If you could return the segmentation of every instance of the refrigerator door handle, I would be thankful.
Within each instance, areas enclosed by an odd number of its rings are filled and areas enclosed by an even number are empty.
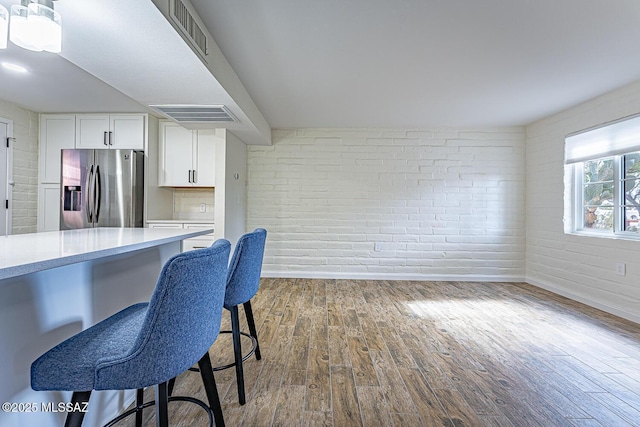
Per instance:
[[[85,188],[86,209],[87,215],[87,221],[92,224],[93,220],[93,208],[92,204],[93,196],[93,165],[92,165],[89,172],[87,176]]]
[[[102,193],[101,184],[101,179],[99,166],[96,166],[95,185],[97,196],[96,198],[95,196],[95,223],[98,223],[101,205],[101,191]]]

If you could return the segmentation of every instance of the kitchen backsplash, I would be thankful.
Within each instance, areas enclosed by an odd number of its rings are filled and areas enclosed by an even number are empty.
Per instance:
[[[214,195],[215,189],[208,188],[202,189],[175,188],[173,199],[174,200],[173,219],[188,220],[197,220],[210,221],[214,220]]]

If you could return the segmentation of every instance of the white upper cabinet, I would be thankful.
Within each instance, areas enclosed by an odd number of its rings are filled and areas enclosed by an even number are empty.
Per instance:
[[[122,114],[112,115],[90,114],[80,114],[76,116],[76,148],[115,149],[127,149],[144,150],[145,136],[145,114]]]
[[[193,132],[173,123],[160,122],[160,172],[159,177],[160,185],[165,186],[192,186],[191,178],[193,167]]]
[[[216,145],[216,141],[220,140],[220,137],[216,136],[215,130],[198,130],[194,132],[197,143],[194,144],[194,162],[196,175],[195,186],[215,186],[215,167]]]
[[[188,130],[173,122],[161,121],[160,128],[159,185],[174,187],[215,187],[215,160],[216,142],[222,138],[217,136],[215,130]]]
[[[42,114],[40,118],[39,143],[39,183],[60,183],[61,149],[73,149],[75,146],[75,115],[70,114],[54,115],[46,115]]]

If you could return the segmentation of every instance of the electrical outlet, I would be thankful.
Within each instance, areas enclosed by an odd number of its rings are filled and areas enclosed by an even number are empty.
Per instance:
[[[206,212],[206,204],[202,203],[201,205],[200,203],[200,212],[202,213]]]
[[[379,242],[375,242],[377,243],[374,243],[374,250],[375,252],[379,252],[381,249],[381,244]]]
[[[615,265],[615,273],[620,276],[625,276],[626,274],[626,264],[622,262],[616,262]]]

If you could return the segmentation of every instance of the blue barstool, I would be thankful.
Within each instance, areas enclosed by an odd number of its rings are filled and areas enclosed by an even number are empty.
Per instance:
[[[72,404],[88,402],[92,390],[116,390],[141,389],[154,385],[157,426],[168,427],[168,400],[196,401],[190,398],[168,397],[167,382],[198,362],[211,410],[202,401],[197,401],[208,411],[211,425],[211,411],[217,426],[224,426],[224,421],[208,352],[219,333],[225,290],[225,280],[231,244],[226,240],[218,240],[211,247],[182,253],[171,257],[163,267],[150,302],[133,305],[66,340],[41,356],[31,365],[31,385],[34,390],[60,390],[73,391]],[[84,412],[69,412],[64,426],[81,427]],[[117,419],[134,412],[140,412],[143,406],[138,399],[137,407]]]
[[[265,229],[259,228],[240,237],[235,248],[228,270],[224,308],[230,311],[234,351],[234,363],[213,368],[215,371],[235,366],[236,372],[239,404],[244,405],[246,401],[243,372],[243,361],[255,353],[256,359],[260,360],[261,356],[253,314],[250,300],[258,291],[267,232]],[[243,305],[249,329],[249,334],[240,331],[238,305]],[[241,335],[249,337],[252,342],[252,349],[243,358],[241,344]],[[227,333],[230,331],[221,331]]]

